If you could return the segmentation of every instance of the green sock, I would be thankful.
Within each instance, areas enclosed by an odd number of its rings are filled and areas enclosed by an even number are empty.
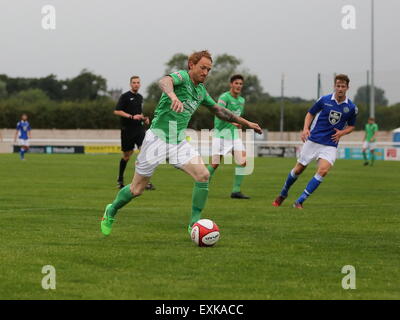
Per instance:
[[[365,162],[367,162],[368,161],[366,152],[363,152],[363,157]]]
[[[236,166],[235,171],[233,187],[232,192],[240,192],[241,190],[241,185],[244,178],[244,175],[240,175],[236,174],[236,168],[243,168],[239,166]]]
[[[192,214],[190,222],[190,226],[191,226],[200,219],[202,210],[204,209],[206,202],[208,198],[208,182],[195,182],[192,195]]]
[[[108,211],[108,215],[112,217],[114,217],[119,209],[121,208],[130,202],[133,198],[133,196],[130,190],[130,185],[131,184],[127,185],[119,191],[115,199],[112,204],[111,208]]]
[[[210,174],[209,181],[210,183],[212,176],[213,176],[215,172],[215,168],[214,168],[210,165],[208,165],[207,168]]]
[[[373,152],[371,152],[371,158],[370,156],[371,163],[371,167],[374,163],[375,159],[375,153]]]

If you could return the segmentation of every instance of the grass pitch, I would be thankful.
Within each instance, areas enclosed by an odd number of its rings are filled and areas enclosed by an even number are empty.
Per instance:
[[[363,167],[361,161],[338,160],[334,168],[319,188],[307,201],[303,211],[290,207],[315,172],[315,165],[311,165],[292,188],[290,195],[282,207],[276,208],[270,206],[296,159],[257,158],[254,173],[244,179],[242,191],[251,196],[251,200],[229,199],[233,178],[233,165],[221,165],[211,182],[209,197],[203,217],[213,219],[221,228],[221,239],[214,248],[198,248],[190,240],[186,229],[190,214],[192,181],[190,177],[168,165],[158,167],[152,181],[156,185],[157,191],[146,191],[142,197],[135,199],[118,213],[112,234],[106,239],[100,232],[100,221],[105,205],[113,200],[116,194],[116,183],[119,155],[46,155],[26,154],[27,161],[20,161],[17,155],[0,155],[0,178],[1,252],[0,299],[317,299],[400,299],[400,260],[399,207],[400,163],[377,161],[375,167]],[[56,267],[56,290],[43,290],[41,284],[44,275],[40,272],[45,264]],[[356,290],[342,289],[342,268],[347,264],[356,268]],[[133,172],[131,159],[126,172],[126,180],[131,179]]]

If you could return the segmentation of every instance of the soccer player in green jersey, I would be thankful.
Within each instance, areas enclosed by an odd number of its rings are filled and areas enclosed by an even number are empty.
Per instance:
[[[212,68],[212,59],[209,51],[200,51],[188,56],[188,71],[184,70],[177,71],[165,76],[158,82],[163,93],[156,108],[153,121],[150,128],[146,133],[141,150],[136,161],[135,172],[132,183],[121,189],[112,203],[107,205],[101,223],[101,230],[104,235],[110,235],[117,211],[142,194],[152,175],[157,166],[167,160],[176,167],[191,176],[195,180],[192,196],[192,204],[191,217],[188,228],[190,234],[192,225],[200,219],[202,210],[205,206],[208,196],[208,189],[209,173],[200,155],[189,143],[186,139],[185,131],[193,114],[201,104],[207,107],[211,112],[224,121],[234,122],[254,130],[258,133],[263,132],[257,123],[250,122],[243,118],[236,115],[230,111],[217,105],[207,92],[203,84]]]
[[[210,173],[210,181],[215,171],[218,167],[223,156],[232,152],[237,166],[237,171],[235,167],[234,181],[231,196],[231,198],[242,199],[248,199],[251,198],[241,193],[241,186],[244,176],[243,174],[240,174],[240,167],[244,167],[246,164],[246,155],[245,148],[241,139],[240,124],[227,122],[215,117],[214,124],[214,132],[212,142],[212,163],[207,167]],[[230,90],[221,95],[218,100],[218,105],[229,110],[236,115],[239,116],[243,115],[244,109],[245,99],[240,96],[244,83],[244,79],[242,75],[237,74],[230,78]]]
[[[375,119],[371,116],[368,120],[367,124],[365,126],[365,133],[363,141],[363,146],[362,151],[364,160],[364,164],[365,166],[369,164],[366,150],[369,149],[370,153],[370,165],[373,166],[375,159],[376,137],[376,135],[378,131],[378,126],[375,122]]]

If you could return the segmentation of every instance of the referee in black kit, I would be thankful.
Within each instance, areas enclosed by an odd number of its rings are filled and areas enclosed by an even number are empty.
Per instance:
[[[137,75],[130,78],[130,84],[131,90],[126,92],[121,95],[114,111],[115,114],[121,117],[121,144],[122,156],[119,167],[119,174],[117,182],[120,189],[124,187],[124,180],[123,178],[125,169],[128,162],[133,153],[135,144],[139,150],[145,137],[145,129],[143,123],[147,125],[149,124],[149,118],[144,116],[142,112],[143,96],[138,93],[140,86],[140,79]],[[155,188],[150,182],[146,187],[147,190],[155,190]]]

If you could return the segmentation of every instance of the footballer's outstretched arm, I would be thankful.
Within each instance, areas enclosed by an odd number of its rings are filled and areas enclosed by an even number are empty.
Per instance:
[[[227,109],[218,105],[215,105],[210,108],[210,111],[217,117],[222,120],[232,123],[237,123],[239,124],[255,130],[257,133],[261,134],[262,130],[257,123],[254,123],[247,120],[241,117],[236,115]]]
[[[173,81],[171,77],[169,76],[164,76],[164,77],[160,79],[158,83],[160,88],[171,100],[171,109],[176,112],[182,112],[183,110],[183,103],[179,100],[174,91]]]

